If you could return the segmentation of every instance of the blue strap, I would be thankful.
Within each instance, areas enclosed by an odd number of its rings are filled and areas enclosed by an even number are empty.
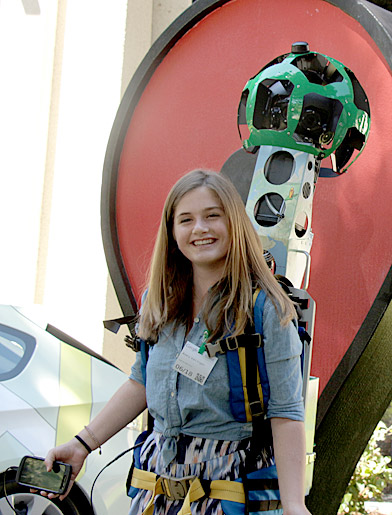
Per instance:
[[[260,378],[263,394],[263,400],[265,409],[267,408],[270,395],[270,389],[268,377],[266,368],[264,352],[264,347],[262,347],[257,349],[257,353],[259,370]],[[254,304],[254,319],[255,331],[263,336],[263,314],[264,306],[266,298],[266,294],[264,290],[260,290],[258,295]]]
[[[146,367],[148,356],[148,345],[144,340],[140,340],[141,363],[141,368],[143,379],[144,384],[146,384]]]
[[[263,311],[266,297],[266,293],[262,290],[260,290],[255,303],[254,306],[254,320],[255,328],[256,332],[262,335],[263,335]]]

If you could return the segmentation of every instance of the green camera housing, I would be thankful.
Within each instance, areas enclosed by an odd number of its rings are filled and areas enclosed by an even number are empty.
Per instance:
[[[293,44],[291,53],[280,56],[268,64],[255,76],[247,82],[243,90],[238,110],[238,126],[244,149],[249,152],[256,152],[261,145],[269,145],[293,149],[315,155],[318,160],[331,156],[334,172],[343,173],[357,158],[365,146],[370,128],[370,111],[368,99],[362,87],[352,71],[339,61],[320,53],[310,52],[306,41]]]

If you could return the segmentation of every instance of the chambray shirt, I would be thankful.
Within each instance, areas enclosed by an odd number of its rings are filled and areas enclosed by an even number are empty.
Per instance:
[[[162,453],[168,464],[176,455],[176,438],[180,433],[192,436],[224,440],[240,440],[250,437],[252,432],[252,424],[237,422],[232,415],[229,400],[229,381],[225,354],[217,354],[217,362],[205,383],[201,385],[178,373],[173,366],[185,343],[189,341],[200,347],[206,327],[201,319],[195,318],[193,326],[186,338],[184,326],[174,331],[172,323],[163,329],[156,344],[150,348],[147,364],[146,383],[144,383],[141,368],[141,357],[139,352],[132,368],[130,378],[145,385],[148,408],[154,419],[154,429],[168,438]],[[268,405],[267,418],[279,417],[302,421],[304,417],[304,407],[302,395],[302,379],[300,359],[302,345],[293,322],[285,327],[281,326],[275,308],[267,296],[263,312],[264,352],[270,387],[270,397]]]

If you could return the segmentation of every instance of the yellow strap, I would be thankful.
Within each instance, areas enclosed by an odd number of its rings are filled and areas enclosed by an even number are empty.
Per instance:
[[[243,485],[242,483],[238,482],[223,480],[215,480],[211,482],[210,488],[211,488],[210,492],[209,497],[217,499],[237,502],[241,503],[245,503],[245,495]]]
[[[154,473],[134,468],[131,481],[132,487],[153,491],[153,495],[143,513],[145,515],[149,515],[153,506],[155,496],[164,493],[161,483],[162,479]],[[238,482],[223,480],[215,480],[210,482],[210,493],[208,497],[223,500],[245,503],[245,496],[242,482]],[[190,515],[190,503],[197,500],[205,495],[202,485],[199,479],[195,478],[189,489],[182,508],[178,515]]]
[[[261,291],[261,290],[262,289],[258,288],[254,291],[253,296],[253,306],[255,306],[257,299],[258,296]]]
[[[134,468],[132,475],[131,484],[132,487],[148,490],[154,490],[157,480],[157,475],[154,473],[138,469],[139,468]]]
[[[238,354],[241,373],[243,387],[244,403],[246,418],[247,422],[252,422],[252,414],[250,408],[248,397],[248,386],[246,382],[246,355],[244,347],[238,347]],[[259,370],[257,367],[257,387],[258,395],[260,400],[264,405],[264,400],[260,377]],[[253,296],[253,306],[255,306],[258,296],[261,291],[260,287],[254,291]]]
[[[246,348],[242,347],[237,349],[239,359],[241,374],[244,399],[244,404],[246,416],[246,421],[251,423],[252,419],[252,415],[250,409],[248,397],[247,387],[245,379],[246,377],[246,360],[245,349]]]
[[[191,515],[191,508],[190,503],[196,501],[206,495],[199,479],[200,478],[195,478],[192,482],[185,498],[181,509],[178,513],[178,515]]]
[[[155,499],[155,497],[159,494],[163,493],[162,487],[161,484],[161,479],[159,476],[155,484],[150,500],[145,509],[142,513],[142,515],[153,515]]]

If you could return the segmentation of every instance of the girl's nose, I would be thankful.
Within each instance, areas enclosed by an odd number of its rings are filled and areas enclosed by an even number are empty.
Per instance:
[[[208,226],[207,221],[203,218],[196,218],[195,223],[193,228],[193,232],[196,233],[203,233],[208,231]]]

